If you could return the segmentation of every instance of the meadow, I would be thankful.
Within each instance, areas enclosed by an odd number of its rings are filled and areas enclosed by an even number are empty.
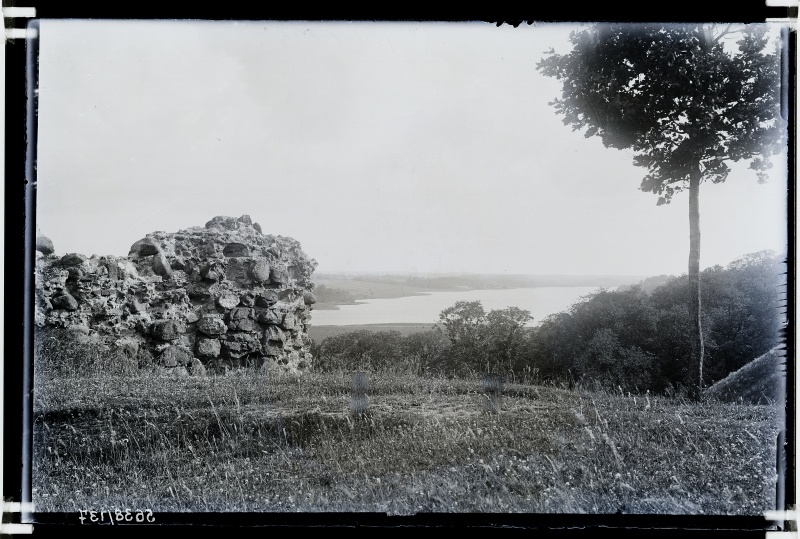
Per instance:
[[[500,414],[486,414],[479,376],[458,378],[370,374],[369,413],[359,417],[350,416],[351,372],[309,373],[300,376],[243,369],[223,376],[173,378],[142,371],[121,375],[47,376],[36,379],[34,407],[33,499],[37,512],[73,512],[96,508],[186,512],[295,512],[366,511],[402,515],[428,512],[758,515],[773,508],[775,496],[775,442],[781,424],[782,406],[689,401],[682,399],[529,383],[507,383]]]

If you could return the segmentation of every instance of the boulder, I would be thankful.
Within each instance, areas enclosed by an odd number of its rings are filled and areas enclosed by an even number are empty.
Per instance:
[[[157,275],[168,278],[172,276],[173,272],[172,268],[166,257],[163,252],[158,252],[153,258],[152,268],[154,273]]]
[[[248,289],[255,282],[249,277],[248,270],[248,264],[246,259],[236,258],[230,258],[227,262],[224,279],[228,281],[232,287]]]
[[[35,247],[36,251],[40,252],[46,255],[52,254],[54,251],[54,246],[52,241],[47,237],[43,235],[39,232],[37,226],[37,234],[35,240]]]
[[[232,242],[225,245],[223,249],[223,255],[227,257],[237,258],[242,257],[250,257],[250,251],[246,244],[240,243]]]
[[[160,364],[165,367],[185,366],[191,363],[193,358],[191,352],[183,346],[168,346],[161,354],[158,359]]]
[[[303,300],[306,306],[307,305],[311,305],[315,304],[317,300],[315,295],[309,290],[304,290],[303,293]]]
[[[140,256],[149,256],[158,254],[162,251],[161,247],[153,238],[147,237],[136,242],[130,247],[128,255],[129,257],[133,255]]]
[[[214,338],[198,338],[196,348],[197,354],[204,357],[219,357],[221,349],[221,344],[219,340]]]
[[[178,256],[173,259],[170,263],[170,267],[174,270],[179,270],[184,271],[187,267],[186,261],[182,257]]]
[[[60,260],[61,265],[66,267],[71,266],[78,266],[82,264],[87,261],[87,256],[77,253],[70,253],[63,256]]]
[[[278,292],[275,290],[265,290],[259,294],[256,298],[255,304],[257,307],[268,308],[273,305],[278,301]]]
[[[290,330],[296,329],[297,325],[297,319],[294,313],[289,312],[285,315],[282,322],[279,324],[283,329]]]
[[[226,339],[222,344],[222,353],[225,358],[241,358],[251,353],[261,352],[262,348],[261,344],[255,335],[247,333],[240,333],[238,334],[230,334],[226,335]]]
[[[67,268],[68,278],[67,276],[67,281],[74,283],[81,280],[85,275],[84,270],[79,266],[71,266]]]
[[[287,270],[285,267],[281,267],[272,267],[270,274],[270,280],[273,282],[278,283],[282,285],[287,285],[289,281],[289,275]]]
[[[257,331],[258,327],[255,321],[254,311],[252,308],[242,307],[232,309],[228,315],[228,328],[232,331],[243,331],[250,332]]]
[[[162,341],[172,341],[180,338],[180,336],[184,329],[180,323],[174,320],[158,320],[151,325],[151,333],[153,338]]]
[[[50,301],[54,309],[61,309],[69,311],[74,311],[78,310],[79,306],[78,302],[72,295],[68,293],[64,293],[63,295],[52,297]]]
[[[240,299],[238,295],[232,292],[226,292],[217,297],[217,304],[224,309],[232,309],[236,307],[239,303]]]
[[[197,330],[201,333],[210,336],[214,336],[223,334],[227,332],[227,326],[221,318],[216,316],[205,316],[197,322]]]
[[[129,261],[124,259],[120,260],[111,258],[107,258],[100,261],[100,268],[105,268],[107,273],[108,278],[115,281],[119,280],[134,279],[138,278],[138,273],[135,266]]]
[[[211,281],[218,281],[226,275],[225,268],[222,264],[217,262],[211,262],[202,267],[200,271],[200,275],[203,279]]]
[[[211,300],[212,294],[207,286],[199,283],[189,283],[186,288],[187,296],[192,300],[196,300],[201,302],[205,302]]]
[[[248,270],[248,276],[256,283],[268,284],[270,280],[271,270],[269,263],[264,259],[258,259],[253,261]]]
[[[285,318],[286,313],[285,311],[277,308],[273,308],[263,311],[262,318],[259,319],[259,321],[269,324],[274,325],[279,325],[283,324],[284,316]]]

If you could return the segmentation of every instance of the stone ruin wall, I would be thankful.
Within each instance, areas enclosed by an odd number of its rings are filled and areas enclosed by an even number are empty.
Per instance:
[[[133,244],[127,257],[69,254],[57,256],[49,239],[37,233],[36,290],[35,322],[37,326],[66,328],[78,338],[121,348],[135,355],[143,346],[152,353],[160,371],[204,372],[209,368],[219,372],[242,366],[272,367],[290,371],[301,371],[310,367],[312,362],[308,332],[311,307],[315,301],[311,277],[317,263],[306,256],[298,242],[290,238],[263,234],[260,226],[245,215],[239,218],[215,217],[203,227],[196,226],[174,233],[154,232]]]

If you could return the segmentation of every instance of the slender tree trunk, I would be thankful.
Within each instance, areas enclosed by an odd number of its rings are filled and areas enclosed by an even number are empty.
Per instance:
[[[691,349],[690,361],[692,368],[698,375],[698,386],[691,391],[698,396],[703,387],[703,367],[704,353],[703,336],[701,320],[700,252],[699,201],[699,190],[701,175],[699,167],[690,175],[689,190],[689,214],[690,236],[690,249],[688,265],[688,274],[690,285],[690,307],[691,329],[690,333]]]

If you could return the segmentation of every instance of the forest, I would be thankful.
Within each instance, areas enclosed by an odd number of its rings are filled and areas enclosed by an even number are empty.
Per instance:
[[[691,321],[689,310],[690,282],[686,274],[647,279],[639,285],[601,290],[582,299],[566,310],[530,324],[529,312],[513,307],[486,312],[480,302],[459,302],[445,310],[429,331],[403,336],[398,332],[361,330],[327,338],[313,345],[314,369],[325,372],[364,369],[372,372],[430,374],[456,376],[489,371],[503,374],[507,379],[537,383],[551,382],[664,394],[684,391],[697,377],[689,361]],[[784,318],[786,273],[784,260],[769,250],[742,256],[725,267],[714,266],[701,271],[703,338],[706,360],[702,386],[711,385],[777,345]]]

